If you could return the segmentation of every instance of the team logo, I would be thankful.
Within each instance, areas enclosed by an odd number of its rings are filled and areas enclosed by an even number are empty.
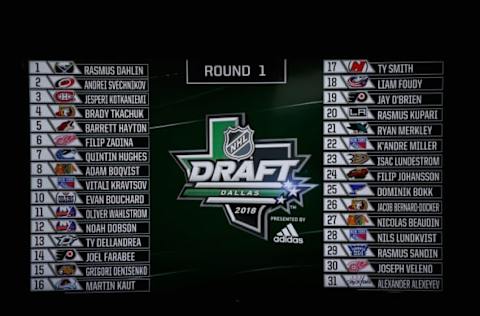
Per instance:
[[[54,68],[55,72],[58,73],[65,73],[65,74],[74,72],[74,64],[71,62],[56,62]]]
[[[60,275],[65,276],[63,275],[69,276],[74,275],[76,271],[76,265],[74,264],[66,264],[62,265],[56,265],[55,268],[57,275]]]
[[[369,221],[367,217],[365,215],[361,214],[349,214],[347,218],[347,225],[350,226],[361,226],[365,225],[370,222]]]
[[[368,94],[365,92],[348,92],[348,103],[362,103],[368,100]]]
[[[351,170],[347,173],[347,177],[353,179],[364,179],[369,172],[367,168],[356,168],[352,170]]]
[[[55,82],[55,86],[56,88],[65,89],[71,87],[75,84],[75,79],[72,77],[65,77],[67,78],[62,78],[58,80]]]
[[[74,134],[69,134],[65,135],[61,135],[54,138],[54,141],[55,145],[60,146],[64,146],[68,145],[72,143],[78,139],[76,135]]]
[[[363,164],[369,160],[369,157],[367,153],[353,153],[348,155],[350,155],[350,164]]]
[[[352,149],[356,150],[359,149],[366,149],[367,147],[367,141],[368,141],[367,137],[351,137],[349,140],[349,148]]]
[[[359,244],[361,245],[348,245],[348,248],[351,256],[366,256],[367,251],[368,249],[368,245],[364,244]]]
[[[351,195],[356,195],[358,192],[366,187],[366,184],[364,183],[350,183],[349,186],[351,191],[348,193]]]
[[[75,112],[76,114],[75,107],[71,105],[59,105],[58,111],[55,112],[55,116],[58,117],[75,117]]]
[[[368,209],[368,201],[365,199],[352,199],[352,200],[349,206],[347,207],[349,211],[353,211],[366,210]]]
[[[60,103],[70,103],[74,101],[75,99],[75,92],[70,90],[63,90],[59,91],[55,91],[53,95],[55,102]]]
[[[72,260],[74,259],[76,255],[75,250],[71,249],[67,249],[69,250],[57,250],[56,253],[56,260],[59,261],[65,261]]]
[[[347,265],[347,271],[350,272],[354,273],[359,272],[369,266],[368,261],[369,260],[352,260],[354,261],[350,261]]]
[[[55,237],[57,241],[57,246],[62,247],[68,247],[72,245],[78,238],[74,235],[64,235],[60,236],[55,236]]]
[[[67,163],[69,164],[57,163],[55,166],[54,170],[56,175],[66,175],[75,173],[77,170],[75,164]]]
[[[349,62],[348,67],[349,72],[356,73],[361,73],[366,72],[367,68],[367,61],[365,60],[353,60]]]
[[[55,285],[55,289],[58,290],[76,290],[77,288],[77,284],[75,279],[71,278],[61,278]]]
[[[348,78],[347,83],[350,88],[362,88],[366,86],[368,82],[368,76],[352,76]]]
[[[282,243],[299,244],[303,244],[303,238],[299,237],[299,236],[294,227],[290,222],[286,227],[284,227],[281,231],[277,233],[273,240],[276,243]]]
[[[349,110],[349,117],[352,118],[367,118],[368,116],[367,107],[350,107]]]
[[[368,230],[366,229],[350,229],[349,233],[350,239],[350,240],[355,241],[365,241],[367,240],[367,236]]]
[[[77,228],[75,221],[57,221],[57,222],[55,225],[55,231],[58,232],[75,232]]]
[[[59,204],[74,204],[76,200],[76,194],[73,192],[58,192],[56,196],[56,202]]]
[[[370,288],[375,286],[369,278],[367,274],[363,274],[349,275],[347,273],[344,277],[346,282],[349,287],[358,288],[363,288],[367,287]]]
[[[57,184],[59,188],[66,189],[74,189],[75,187],[75,178],[73,177],[59,177],[57,180]]]
[[[347,128],[354,132],[352,133],[359,134],[368,133],[368,124],[366,123],[349,123],[349,125]]]
[[[59,124],[56,128],[57,131],[62,132],[66,132],[74,129],[74,125],[75,121],[73,120],[68,120]]]
[[[66,161],[75,160],[76,155],[77,151],[74,149],[60,149],[56,151],[55,156],[57,160]]]
[[[55,210],[55,217],[59,218],[66,217],[76,217],[76,208],[73,206],[58,206]]]
[[[310,179],[296,175],[302,170],[310,155],[297,155],[297,139],[258,140],[253,138],[254,132],[245,122],[244,114],[223,116],[207,116],[207,150],[171,151],[172,155],[185,174],[186,182],[177,199],[182,200],[201,200],[200,207],[222,207],[229,223],[233,226],[246,231],[266,240],[268,239],[268,227],[267,215],[280,209],[290,214],[290,209],[298,206],[303,207],[303,195],[317,186],[306,182]],[[293,236],[292,231],[288,232]]]

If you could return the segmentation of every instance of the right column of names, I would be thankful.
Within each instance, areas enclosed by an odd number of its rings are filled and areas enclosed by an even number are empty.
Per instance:
[[[376,62],[361,60],[324,60],[324,67],[324,204],[324,286],[329,287],[420,291],[438,291],[443,289],[443,233],[443,86],[444,64],[440,61]]]

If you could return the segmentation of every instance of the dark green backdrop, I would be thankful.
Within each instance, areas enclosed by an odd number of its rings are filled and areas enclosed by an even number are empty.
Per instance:
[[[288,83],[273,85],[186,85],[185,80],[185,60],[150,61],[151,154],[151,258],[152,290],[203,289],[207,286],[215,288],[283,288],[288,291],[307,286],[322,287],[322,187],[318,186],[304,196],[305,207],[293,210],[292,215],[306,217],[306,223],[294,223],[295,228],[304,240],[304,245],[278,244],[263,240],[229,225],[222,208],[202,208],[199,201],[177,201],[177,196],[185,182],[184,174],[171,156],[169,150],[205,149],[205,118],[206,114],[245,113],[247,122],[255,131],[255,139],[298,138],[298,154],[311,154],[310,159],[300,175],[312,178],[309,182],[319,184],[322,180],[322,83],[322,60],[288,60]],[[289,222],[269,222],[269,236],[273,235]],[[271,215],[289,215],[279,209]],[[186,124],[169,125],[182,122]]]

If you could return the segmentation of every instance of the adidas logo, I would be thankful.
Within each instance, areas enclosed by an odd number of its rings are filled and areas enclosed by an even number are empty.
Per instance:
[[[279,232],[276,235],[272,240],[276,243],[282,243],[299,244],[303,244],[303,238],[299,237],[299,236],[294,227],[294,226],[290,223]]]

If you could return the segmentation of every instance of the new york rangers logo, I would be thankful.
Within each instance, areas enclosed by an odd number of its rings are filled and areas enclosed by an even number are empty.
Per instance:
[[[233,128],[229,127],[224,133],[225,140],[224,143],[224,152],[227,157],[231,159],[239,161],[249,158],[253,154],[254,150],[254,146],[253,137],[254,132],[248,125],[245,127],[237,127]]]

